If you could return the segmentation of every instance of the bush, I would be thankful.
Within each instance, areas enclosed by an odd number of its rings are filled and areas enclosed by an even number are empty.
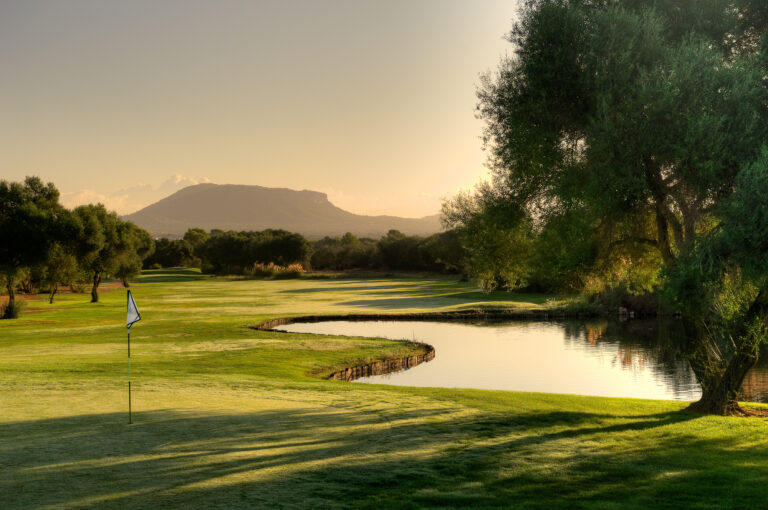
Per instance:
[[[26,302],[16,297],[14,306],[11,309],[10,303],[4,303],[0,304],[0,317],[4,319],[13,319],[17,318],[21,312],[26,306]]]
[[[265,278],[272,277],[277,271],[278,266],[271,262],[269,264],[255,263],[253,265],[249,270],[246,270],[246,275],[257,278]]]
[[[72,293],[84,293],[86,290],[86,283],[82,281],[75,281],[77,282],[72,282],[70,286],[70,289]]]
[[[143,262],[145,268],[149,268],[176,267],[192,267],[199,263],[194,254],[192,245],[184,239],[176,239],[160,238],[155,243],[155,251],[148,257]]]
[[[300,264],[291,264],[278,271],[273,278],[278,279],[284,279],[297,278],[301,276],[305,271],[304,267]]]
[[[627,288],[626,285],[621,284],[616,286],[606,287],[600,291],[590,296],[592,302],[604,307],[611,312],[615,312],[621,309],[636,312],[641,315],[655,315],[661,310],[661,306],[658,295],[650,292],[642,293],[637,293]]]
[[[254,278],[265,278],[284,279],[297,278],[306,271],[301,264],[291,264],[287,266],[283,266],[277,265],[271,262],[266,264],[256,262],[250,269],[246,270],[247,275]]]

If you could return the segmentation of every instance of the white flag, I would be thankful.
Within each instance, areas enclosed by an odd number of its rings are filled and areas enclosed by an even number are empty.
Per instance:
[[[140,321],[141,319],[139,312],[130,290],[128,290],[127,295],[127,321],[126,325],[129,329],[133,323]]]

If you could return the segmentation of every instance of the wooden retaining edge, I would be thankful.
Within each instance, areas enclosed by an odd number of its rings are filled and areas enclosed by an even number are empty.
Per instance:
[[[431,361],[435,356],[435,349],[431,345],[423,344],[429,350],[423,354],[375,362],[360,366],[350,367],[334,373],[325,378],[330,380],[353,381],[353,380],[374,375],[382,375],[408,369],[425,362]]]

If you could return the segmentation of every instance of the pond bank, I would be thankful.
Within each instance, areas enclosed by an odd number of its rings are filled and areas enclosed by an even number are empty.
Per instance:
[[[257,330],[282,332],[273,328],[285,325],[297,323],[312,323],[332,321],[407,321],[464,322],[470,320],[495,321],[530,320],[555,320],[582,319],[600,317],[605,316],[597,313],[569,312],[563,312],[548,310],[528,310],[524,311],[470,309],[466,310],[439,312],[397,313],[344,314],[322,315],[309,315],[281,317],[264,321],[252,327]]]
[[[435,349],[431,345],[423,344],[427,349],[427,353],[375,362],[359,366],[351,367],[342,370],[331,374],[325,379],[332,380],[351,381],[365,377],[389,374],[414,367],[422,363],[433,360],[435,356]]]

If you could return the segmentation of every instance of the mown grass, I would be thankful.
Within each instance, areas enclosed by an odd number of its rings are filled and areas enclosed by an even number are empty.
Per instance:
[[[62,295],[54,305],[32,300],[21,320],[0,322],[0,508],[369,508],[472,507],[546,508],[762,508],[767,507],[768,426],[764,420],[697,416],[681,411],[686,403],[491,391],[390,387],[319,380],[305,375],[314,372],[329,373],[355,361],[404,354],[414,346],[375,339],[322,337],[255,331],[248,326],[270,317],[314,313],[437,311],[485,305],[536,308],[544,305],[547,297],[498,293],[488,299],[469,285],[442,278],[390,278],[263,281],[208,278],[191,271],[147,272],[132,287],[144,319],[132,328],[134,424],[126,424],[125,292],[121,289],[103,293],[101,303],[89,304],[86,295]]]

